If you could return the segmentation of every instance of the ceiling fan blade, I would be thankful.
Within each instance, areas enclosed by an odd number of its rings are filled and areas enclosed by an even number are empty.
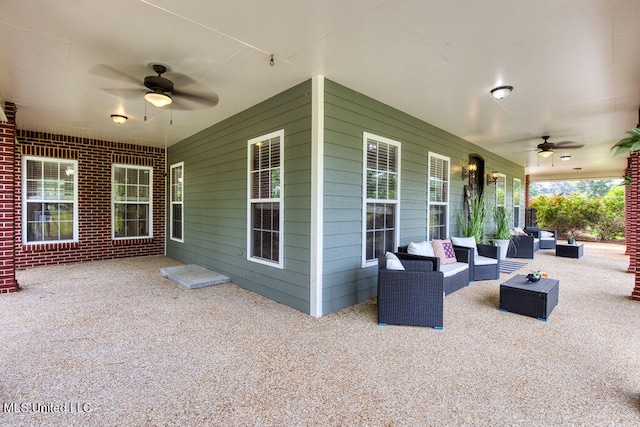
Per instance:
[[[206,94],[194,94],[178,90],[174,90],[171,94],[172,98],[176,101],[179,102],[184,109],[188,109],[209,108],[214,107],[219,103],[219,98],[217,94],[213,92]],[[200,105],[193,105],[198,104]]]
[[[140,97],[142,99],[145,92],[141,88],[135,89],[110,88],[109,88],[101,88],[101,90],[106,92],[112,95],[128,99]]]
[[[169,79],[173,82],[175,87],[185,87],[198,84],[198,82],[192,78],[184,74],[169,71],[163,76]]]
[[[556,149],[578,149],[584,147],[584,144],[579,144],[569,141],[564,142],[556,143],[555,146]]]
[[[141,84],[142,79],[133,76],[115,67],[108,65],[103,64],[99,64],[89,69],[89,73],[96,76],[114,80],[122,81],[128,83],[139,85]]]

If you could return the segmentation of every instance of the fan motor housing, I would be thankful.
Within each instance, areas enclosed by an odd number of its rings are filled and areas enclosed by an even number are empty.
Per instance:
[[[144,82],[145,87],[146,87],[152,91],[172,92],[174,87],[173,82],[159,75],[157,76],[149,76],[145,77]]]

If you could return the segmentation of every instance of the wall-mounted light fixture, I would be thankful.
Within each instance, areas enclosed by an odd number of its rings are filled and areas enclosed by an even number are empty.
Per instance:
[[[465,180],[470,176],[472,180],[475,179],[475,175],[478,167],[478,165],[474,163],[469,163],[467,168],[466,169],[463,165],[462,170],[462,179]]]
[[[499,171],[492,171],[491,174],[487,174],[487,183],[488,185],[496,183],[499,176]]]
[[[128,117],[123,115],[116,114],[112,114],[110,117],[116,124],[124,124],[128,119]]]

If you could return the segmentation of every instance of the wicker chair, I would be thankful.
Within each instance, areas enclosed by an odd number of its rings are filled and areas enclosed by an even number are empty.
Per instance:
[[[539,239],[539,243],[540,249],[555,249],[557,241],[557,230],[541,230],[535,226],[530,228],[525,228],[525,231],[530,234]],[[550,237],[546,237],[550,234]]]
[[[478,256],[475,255],[475,248],[468,248],[471,252],[461,252],[456,254],[458,261],[464,262],[469,264],[469,273],[471,281],[490,280],[500,280],[500,248],[496,246],[485,244],[477,244]]]
[[[440,259],[437,257],[431,257],[418,255],[408,254],[408,245],[399,246],[397,255],[401,260],[410,259],[418,259],[429,260],[433,262],[435,272],[436,271],[442,271],[452,267],[459,271],[452,273],[450,271],[444,272],[444,290],[446,295],[470,285],[470,266],[465,265],[463,269],[460,269],[452,265],[443,266],[446,268],[441,268],[440,263]],[[460,260],[464,259],[469,260],[470,258],[471,249],[466,247],[454,246],[457,261],[462,264],[466,264],[468,263]]]
[[[507,257],[514,258],[521,258],[534,259],[534,253],[540,249],[540,241],[532,235],[528,235],[526,236],[514,236],[512,239],[513,244],[510,244],[507,254]]]
[[[378,304],[378,324],[383,325],[389,324],[415,326],[429,326],[439,329],[443,328],[444,295],[443,280],[443,273],[434,270],[434,264],[428,260],[412,260],[408,259],[400,260],[406,270],[390,270],[386,268],[386,258],[382,255],[379,260],[377,306]]]

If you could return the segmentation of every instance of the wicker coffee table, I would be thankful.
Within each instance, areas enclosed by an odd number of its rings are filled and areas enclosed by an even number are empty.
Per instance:
[[[559,281],[555,279],[545,278],[541,278],[539,282],[531,283],[526,280],[526,276],[522,275],[517,275],[500,285],[500,310],[533,317],[546,321],[552,311],[558,303],[559,287]]]
[[[573,258],[577,259],[584,255],[584,244],[576,244],[560,243],[556,243],[556,251],[555,255],[557,256],[564,257]]]

